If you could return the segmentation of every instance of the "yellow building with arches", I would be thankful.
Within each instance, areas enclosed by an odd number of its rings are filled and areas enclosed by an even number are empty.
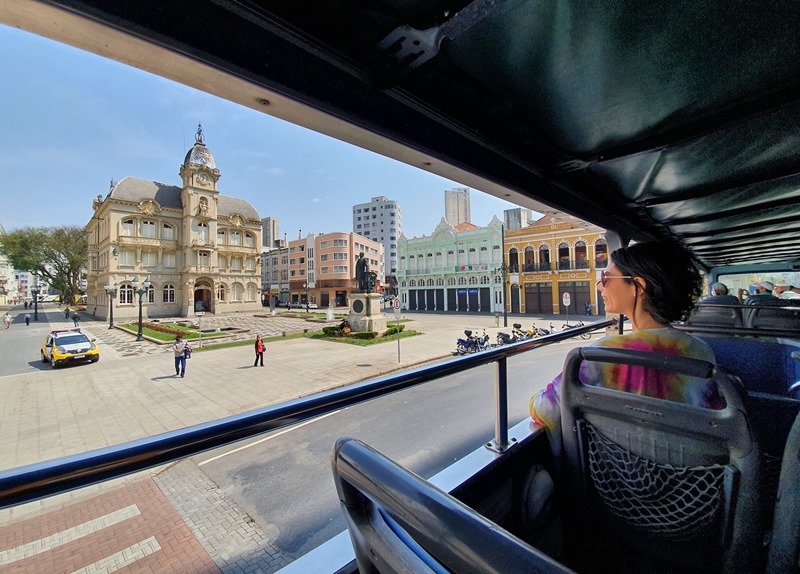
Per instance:
[[[529,226],[505,232],[505,262],[507,267],[506,300],[508,312],[526,314],[586,314],[586,304],[591,304],[593,314],[605,314],[604,308],[595,287],[600,271],[608,265],[608,250],[603,229],[589,224],[584,228],[560,221],[549,216],[544,216]],[[569,293],[570,306],[564,307],[564,293]]]

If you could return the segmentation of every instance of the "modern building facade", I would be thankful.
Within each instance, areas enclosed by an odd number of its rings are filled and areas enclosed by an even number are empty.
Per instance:
[[[279,219],[275,217],[266,217],[261,219],[262,229],[262,246],[268,250],[278,247],[280,238],[279,225]]]
[[[515,208],[514,209],[504,210],[504,218],[505,230],[508,231],[519,229],[526,227],[534,221],[532,209]]]
[[[487,313],[499,313],[503,310],[502,255],[502,222],[495,216],[487,227],[480,228],[467,222],[454,226],[444,217],[430,236],[408,238],[401,236],[398,253],[399,257],[398,269],[399,295],[403,308],[412,311],[445,311]]]
[[[265,275],[269,278],[265,283],[265,296],[282,304],[288,302],[300,304],[313,303],[320,307],[344,307],[350,305],[350,295],[358,288],[355,279],[355,263],[361,252],[367,258],[370,271],[376,273],[378,282],[382,285],[385,280],[383,265],[384,255],[382,244],[355,233],[334,232],[320,235],[312,234],[288,242],[287,247],[264,254]]]
[[[447,222],[454,226],[471,222],[470,201],[469,188],[456,188],[454,189],[445,191],[445,218]]]
[[[382,244],[384,253],[383,269],[385,273],[385,286],[391,290],[396,284],[395,278],[397,267],[397,245],[398,239],[403,232],[402,210],[399,202],[390,200],[383,196],[372,197],[370,202],[353,206],[353,232]]]
[[[604,314],[605,310],[595,288],[601,270],[608,266],[608,253],[604,230],[596,226],[577,227],[557,220],[549,216],[545,216],[528,226],[520,229],[507,231],[504,238],[508,274],[506,297],[508,312],[527,314],[585,314],[587,303],[591,304],[593,314]],[[570,307],[563,306],[564,293],[570,293]]]
[[[261,221],[255,208],[245,200],[220,194],[217,186],[220,176],[214,157],[205,144],[202,129],[199,125],[195,145],[189,150],[179,170],[182,185],[176,186],[128,176],[112,186],[106,197],[98,196],[93,203],[94,214],[86,227],[89,244],[89,261],[87,279],[88,306],[97,306],[97,315],[109,315],[109,303],[114,305],[113,318],[122,320],[138,318],[138,297],[135,286],[143,289],[144,280],[149,278],[150,284],[143,294],[143,317],[189,316],[198,311],[213,313],[248,312],[261,309],[260,245]]]

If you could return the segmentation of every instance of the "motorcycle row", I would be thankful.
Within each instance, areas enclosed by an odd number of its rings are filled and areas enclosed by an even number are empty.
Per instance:
[[[498,332],[495,344],[490,343],[490,338],[484,328],[482,336],[474,335],[472,330],[464,329],[465,338],[457,338],[456,353],[460,355],[482,351],[497,346],[515,343],[548,335],[557,332],[553,323],[549,323],[549,329],[541,328],[533,324],[531,329],[523,330],[521,323],[514,323],[510,334],[503,332]],[[581,320],[576,323],[562,325],[561,332],[585,325]],[[583,339],[591,339],[591,333],[583,333],[579,336]]]

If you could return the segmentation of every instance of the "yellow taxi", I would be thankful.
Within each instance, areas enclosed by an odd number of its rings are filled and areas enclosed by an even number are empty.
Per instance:
[[[96,362],[100,359],[99,347],[94,343],[95,339],[91,339],[78,328],[60,330],[54,330],[49,333],[42,344],[40,351],[42,361],[49,364],[54,368],[73,362]]]

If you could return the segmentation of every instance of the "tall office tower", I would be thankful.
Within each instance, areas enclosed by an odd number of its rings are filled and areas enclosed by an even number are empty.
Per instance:
[[[454,189],[445,191],[445,218],[451,225],[455,226],[464,223],[471,223],[469,188],[456,188]]]
[[[399,202],[390,200],[383,196],[372,197],[371,202],[353,206],[353,231],[383,245],[384,249],[384,274],[386,278],[386,285],[390,287],[394,284],[397,265],[397,240],[402,233],[402,210]]]
[[[266,247],[270,249],[277,247],[277,243],[280,239],[279,234],[279,219],[274,217],[261,218],[262,228],[262,246]]]
[[[521,208],[515,208],[513,209],[504,210],[504,222],[506,230],[511,230],[520,229],[528,226],[533,220],[533,214],[532,210]]]

